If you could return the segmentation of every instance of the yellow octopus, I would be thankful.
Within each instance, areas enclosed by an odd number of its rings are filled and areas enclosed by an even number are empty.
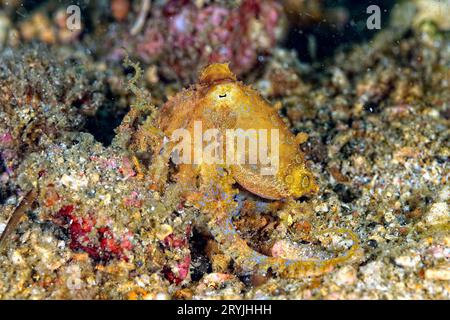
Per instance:
[[[166,102],[155,119],[157,128],[141,127],[141,137],[152,137],[152,152],[153,156],[150,174],[157,189],[162,190],[166,184],[170,161],[174,159],[177,140],[173,138],[173,133],[181,128],[195,136],[195,123],[201,123],[203,130],[214,128],[220,133],[219,137],[224,137],[229,129],[239,129],[243,130],[256,129],[256,138],[259,139],[259,129],[276,129],[279,137],[279,157],[277,171],[270,175],[261,175],[262,163],[210,163],[204,158],[196,163],[181,163],[177,165],[176,181],[183,193],[185,199],[210,217],[209,229],[225,254],[229,255],[244,270],[264,273],[269,269],[284,277],[292,278],[319,275],[332,270],[334,266],[350,259],[359,245],[358,237],[351,231],[337,228],[329,229],[316,234],[334,233],[348,236],[354,244],[343,255],[326,260],[313,259],[303,260],[295,260],[266,256],[253,250],[238,234],[232,222],[232,216],[238,205],[234,198],[240,191],[233,185],[237,184],[256,195],[266,199],[295,203],[295,199],[318,192],[318,187],[313,176],[306,166],[303,153],[299,149],[299,144],[305,141],[304,135],[293,135],[278,114],[278,106],[273,107],[253,89],[238,81],[226,64],[211,64],[202,71],[197,84],[183,90]],[[194,154],[205,144],[196,145],[193,141],[187,152]],[[248,148],[239,156],[249,156]],[[226,147],[220,144],[223,154],[227,153]],[[143,149],[142,142],[135,142]]]

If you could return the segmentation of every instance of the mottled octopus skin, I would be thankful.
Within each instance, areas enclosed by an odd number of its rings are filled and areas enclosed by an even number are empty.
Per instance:
[[[296,139],[279,116],[276,108],[272,106],[253,89],[236,80],[236,76],[230,71],[227,64],[212,64],[204,69],[200,75],[198,83],[172,97],[161,109],[156,123],[166,137],[165,142],[160,141],[152,152],[158,155],[151,170],[154,181],[164,180],[161,166],[169,162],[174,141],[167,143],[175,129],[183,128],[189,130],[192,136],[194,121],[202,121],[203,130],[217,127],[222,133],[227,129],[279,129],[279,169],[276,175],[259,175],[259,165],[229,165],[223,166],[201,163],[197,165],[185,164],[178,164],[177,183],[186,190],[186,196],[192,203],[211,216],[209,227],[211,232],[220,245],[225,254],[229,254],[242,269],[266,272],[269,268],[284,277],[298,277],[321,274],[329,271],[337,264],[349,259],[357,247],[358,237],[349,231],[337,229],[325,231],[349,235],[353,242],[353,247],[342,256],[323,261],[313,260],[291,260],[278,257],[265,256],[250,248],[238,234],[233,225],[231,216],[237,205],[233,198],[238,191],[232,186],[236,182],[254,195],[273,200],[292,200],[302,196],[317,192],[318,188],[312,175],[305,165],[304,155],[299,149]],[[201,195],[195,197],[194,186],[196,182],[200,184],[199,189]],[[213,189],[221,192],[212,192]]]
[[[275,200],[290,198],[297,198],[307,194],[316,192],[318,188],[311,173],[305,166],[304,156],[301,152],[294,136],[289,130],[279,116],[277,110],[271,106],[254,90],[237,81],[235,75],[231,73],[226,64],[212,64],[204,70],[200,76],[199,84],[179,94],[170,100],[163,106],[159,120],[159,127],[169,138],[173,131],[180,128],[187,128],[193,136],[193,121],[202,121],[203,129],[218,128],[223,132],[227,129],[278,129],[280,145],[279,152],[279,169],[276,175],[260,175],[260,164],[253,166],[247,164],[227,166],[234,179],[243,187],[249,191],[264,198]]]

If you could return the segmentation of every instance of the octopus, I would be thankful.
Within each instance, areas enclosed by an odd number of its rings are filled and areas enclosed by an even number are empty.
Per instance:
[[[236,199],[239,192],[237,185],[258,197],[287,205],[296,205],[299,198],[312,195],[318,192],[318,187],[312,172],[307,168],[304,154],[300,151],[299,144],[305,141],[305,134],[294,135],[288,128],[279,115],[280,104],[272,106],[255,90],[239,81],[226,64],[216,63],[208,66],[200,73],[198,83],[180,92],[166,102],[159,111],[154,120],[154,125],[140,126],[133,144],[135,150],[145,151],[149,144],[154,158],[149,169],[150,178],[154,183],[154,189],[162,191],[168,183],[169,164],[175,161],[177,169],[173,178],[184,199],[209,217],[208,227],[223,252],[228,255],[245,271],[266,274],[269,270],[287,278],[294,278],[320,275],[330,271],[337,265],[349,260],[360,245],[357,235],[349,230],[338,228],[333,228],[317,232],[316,236],[333,233],[350,238],[353,244],[344,254],[326,260],[314,259],[301,260],[267,256],[252,249],[240,235],[233,224],[233,217],[238,209],[239,205]],[[185,141],[181,156],[191,161],[180,162],[179,135],[173,134],[182,130],[190,137],[195,137],[200,123],[203,130],[213,129],[216,134],[212,140],[216,139],[215,151],[219,158],[234,152],[235,158],[249,160],[251,140],[263,141],[268,138],[267,132],[276,132],[278,139],[278,145],[267,148],[270,154],[278,146],[276,170],[262,175],[264,164],[259,157],[256,162],[242,161],[213,161],[204,155],[195,161],[195,156],[206,149],[205,141]],[[237,150],[236,144],[225,143],[225,138],[231,130],[253,131],[254,137],[245,136],[249,139],[249,148]]]

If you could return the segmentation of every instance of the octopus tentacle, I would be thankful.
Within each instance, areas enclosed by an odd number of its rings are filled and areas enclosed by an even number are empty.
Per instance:
[[[227,215],[224,219],[212,219],[209,225],[211,232],[223,251],[232,257],[235,262],[246,271],[254,270],[265,273],[270,269],[285,278],[297,278],[309,276],[317,276],[332,271],[335,266],[343,263],[351,259],[359,247],[359,239],[357,235],[350,230],[339,228],[332,228],[321,231],[318,235],[329,233],[334,233],[349,236],[353,243],[350,249],[340,256],[326,260],[311,259],[301,260],[297,260],[266,256],[250,248],[246,241],[241,238],[233,224],[231,215]]]

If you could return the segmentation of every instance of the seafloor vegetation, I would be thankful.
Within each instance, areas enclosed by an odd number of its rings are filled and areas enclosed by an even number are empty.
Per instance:
[[[0,1],[0,230],[3,234],[0,257],[0,299],[246,299],[450,299],[449,167],[450,79],[450,1],[377,1],[381,9],[381,29],[368,30],[365,1],[251,0],[220,1],[204,0],[18,1]],[[238,210],[233,210],[233,224],[251,248],[267,256],[326,261],[348,247],[348,240],[338,235],[323,238],[318,232],[332,228],[352,231],[360,241],[351,258],[319,275],[290,274],[288,279],[272,267],[264,273],[248,270],[237,249],[223,244],[212,213],[196,203],[194,193],[185,198],[174,163],[156,163],[155,140],[161,133],[158,120],[162,106],[184,88],[197,83],[200,70],[212,62],[227,62],[237,78],[256,90],[275,108],[291,132],[298,135],[307,166],[317,182],[318,192],[289,204],[263,199],[236,185],[224,191]],[[156,186],[154,167],[168,172]],[[192,186],[206,187],[194,177]],[[218,208],[221,199],[212,201]]]

